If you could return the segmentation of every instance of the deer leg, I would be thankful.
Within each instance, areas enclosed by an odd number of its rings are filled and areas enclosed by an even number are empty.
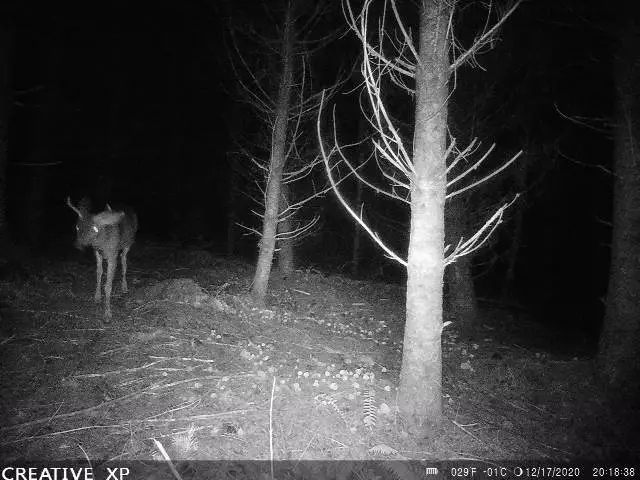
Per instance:
[[[103,258],[100,252],[96,248],[95,252],[96,260],[96,267],[97,271],[96,276],[96,288],[95,292],[94,297],[95,302],[100,302],[101,298],[101,286],[103,271]]]
[[[122,292],[127,294],[128,290],[128,289],[126,277],[127,271],[127,256],[129,249],[130,248],[124,248],[122,251],[121,255],[122,277]]]
[[[117,263],[117,252],[116,255],[107,257],[107,277],[105,287],[105,316],[108,320],[112,317],[110,301],[111,300],[111,296],[113,280]]]

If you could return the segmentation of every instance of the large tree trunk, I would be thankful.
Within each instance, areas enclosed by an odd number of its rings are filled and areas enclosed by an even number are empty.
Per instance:
[[[598,360],[600,372],[615,393],[617,399],[629,402],[640,401],[640,159],[638,152],[640,147],[640,134],[638,127],[640,120],[640,33],[629,20],[626,29],[621,29],[615,75],[617,101],[614,164],[613,225],[611,248],[611,259],[606,311],[599,345]]]
[[[265,193],[265,208],[262,235],[259,245],[259,254],[253,282],[252,292],[253,300],[258,304],[264,304],[272,265],[275,246],[279,212],[282,175],[286,159],[287,122],[288,118],[293,75],[293,24],[290,7],[286,14],[283,37],[282,72],[276,102],[276,113],[273,131],[269,171]]]
[[[4,239],[7,232],[6,217],[6,198],[8,159],[8,132],[12,102],[11,71],[12,32],[5,25],[0,25],[0,242]]]
[[[294,246],[294,242],[292,238],[284,238],[278,241],[279,252],[278,253],[278,264],[281,274],[286,277],[292,274],[295,268]],[[280,208],[280,212],[284,212],[290,206],[291,187],[285,183],[281,183]],[[286,236],[293,231],[293,218],[290,213],[285,213],[285,217],[279,222],[278,228],[278,232]]]
[[[423,0],[420,15],[419,63],[416,73],[416,102],[414,144],[414,160],[415,178],[412,184],[411,199],[411,225],[408,257],[407,302],[402,364],[398,402],[401,412],[421,425],[426,422],[437,423],[441,420],[442,409],[441,388],[442,362],[441,348],[444,257],[444,214],[446,187],[446,149],[448,78],[449,73],[447,28],[451,4],[445,0]]]

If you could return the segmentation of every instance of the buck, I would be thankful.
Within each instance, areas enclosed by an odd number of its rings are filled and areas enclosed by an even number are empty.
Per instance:
[[[128,292],[126,276],[127,270],[127,255],[134,242],[138,226],[138,218],[133,210],[113,211],[107,203],[106,210],[96,214],[91,214],[88,200],[83,198],[78,206],[73,206],[69,196],[66,203],[78,216],[76,227],[77,233],[75,247],[82,250],[88,246],[93,247],[96,259],[96,287],[94,299],[98,304],[101,300],[101,291],[103,271],[103,259],[107,260],[107,276],[105,284],[105,308],[104,315],[105,321],[109,322],[112,316],[111,307],[111,296],[113,280],[117,264],[117,257],[120,252],[122,271],[122,293]]]

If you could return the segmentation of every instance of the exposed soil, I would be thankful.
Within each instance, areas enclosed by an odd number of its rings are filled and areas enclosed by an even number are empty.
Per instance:
[[[267,309],[257,309],[245,300],[254,268],[241,261],[219,258],[203,250],[177,250],[162,246],[136,247],[130,258],[129,294],[120,294],[120,281],[114,282],[113,321],[104,325],[101,306],[93,303],[94,267],[89,256],[56,261],[40,259],[3,264],[0,278],[2,378],[0,444],[2,461],[77,459],[129,460],[162,459],[160,444],[171,459],[269,459],[271,444],[274,458],[284,460],[330,459],[517,460],[571,461],[637,457],[640,452],[610,415],[593,376],[591,362],[565,338],[561,343],[556,334],[506,309],[485,306],[473,332],[460,335],[455,323],[443,333],[445,422],[416,439],[395,409],[395,390],[399,374],[404,317],[404,293],[402,287],[301,270],[285,280],[274,273]]]

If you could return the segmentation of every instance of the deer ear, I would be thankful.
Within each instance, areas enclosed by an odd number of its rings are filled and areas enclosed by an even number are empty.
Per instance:
[[[71,202],[70,197],[67,197],[66,202],[67,206],[73,210],[78,216],[81,220],[83,217],[83,213],[78,207],[74,206]]]
[[[94,223],[100,226],[113,225],[117,223],[122,220],[126,213],[122,212],[105,211],[98,214],[93,217]]]

